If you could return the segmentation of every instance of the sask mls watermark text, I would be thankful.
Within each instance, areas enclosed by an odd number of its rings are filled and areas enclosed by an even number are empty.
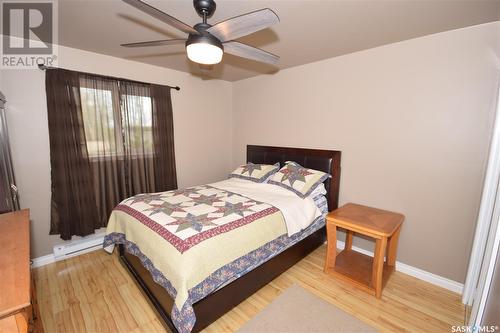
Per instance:
[[[2,34],[1,43],[1,57],[0,68],[5,69],[28,69],[37,68],[38,63],[48,66],[56,66],[57,58],[57,2],[49,0],[39,1],[0,1],[2,25],[1,23]]]

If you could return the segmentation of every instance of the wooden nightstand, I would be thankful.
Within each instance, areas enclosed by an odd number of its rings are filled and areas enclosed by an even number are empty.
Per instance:
[[[392,212],[355,204],[349,203],[327,215],[327,234],[328,241],[327,254],[324,271],[329,274],[349,282],[373,294],[378,298],[381,298],[382,289],[390,274],[394,269],[396,258],[398,240],[402,223],[404,219],[404,215]],[[374,258],[352,250],[352,242],[354,233],[360,234],[376,239]],[[346,229],[346,240],[344,249],[337,254],[337,227]],[[387,248],[387,259],[384,266],[384,259]]]

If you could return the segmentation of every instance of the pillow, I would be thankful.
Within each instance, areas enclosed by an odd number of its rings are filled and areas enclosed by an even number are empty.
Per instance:
[[[294,162],[286,162],[285,166],[273,175],[269,181],[269,183],[283,187],[292,191],[300,197],[305,198],[311,194],[316,189],[319,184],[323,183],[330,175],[321,171],[305,168]]]
[[[318,196],[325,196],[327,193],[324,183],[323,182],[319,184],[318,184],[309,195],[310,197],[314,198]]]
[[[232,172],[229,176],[229,178],[239,178],[249,180],[260,183],[267,181],[267,179],[279,169],[279,162],[273,165],[248,163],[239,167]]]

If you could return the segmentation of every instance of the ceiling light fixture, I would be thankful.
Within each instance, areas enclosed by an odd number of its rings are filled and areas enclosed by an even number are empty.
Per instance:
[[[188,58],[192,61],[201,64],[207,65],[211,65],[219,63],[222,59],[223,55],[223,46],[221,42],[216,38],[207,33],[203,33],[202,35],[198,35],[190,34],[186,42],[186,50]]]
[[[278,16],[270,8],[265,8],[234,17],[220,22],[213,26],[207,23],[207,19],[213,15],[216,9],[216,4],[214,0],[193,0],[193,4],[198,15],[202,17],[202,22],[197,24],[192,27],[187,24],[141,0],[123,0],[124,2],[149,15],[187,34],[187,38],[177,38],[173,39],[149,41],[121,44],[125,47],[150,47],[185,44],[187,55],[190,60],[199,64],[212,65],[221,62],[224,52],[239,57],[274,65],[278,64],[279,56],[238,41],[237,39],[267,28],[279,22]]]

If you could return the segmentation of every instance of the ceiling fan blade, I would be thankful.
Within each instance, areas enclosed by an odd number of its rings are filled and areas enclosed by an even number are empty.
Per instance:
[[[269,8],[259,10],[234,17],[216,24],[206,30],[211,34],[216,37],[222,42],[233,40],[250,34],[269,27],[279,22],[279,17]]]
[[[186,39],[169,39],[165,40],[161,40],[151,41],[139,42],[131,43],[121,44],[122,47],[141,47],[158,46],[173,45],[180,44],[184,44],[186,41]]]
[[[231,41],[223,43],[225,53],[228,53],[236,56],[245,58],[274,65],[278,63],[280,57],[278,56],[263,50],[240,42],[234,41]]]
[[[138,9],[143,12],[148,14],[178,29],[179,30],[189,34],[199,34],[196,30],[187,24],[164,12],[140,0],[121,0],[126,3]]]

